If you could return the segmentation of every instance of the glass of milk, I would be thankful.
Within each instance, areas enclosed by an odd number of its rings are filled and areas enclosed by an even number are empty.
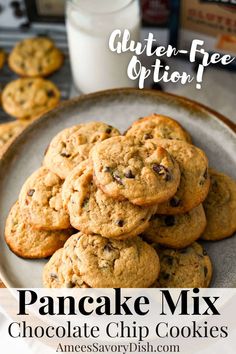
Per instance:
[[[136,82],[129,79],[127,75],[127,68],[133,54],[129,52],[118,54],[109,50],[109,37],[113,30],[118,29],[122,30],[127,29],[131,32],[131,40],[139,41],[140,23],[140,17],[139,0],[67,0],[66,20],[70,57],[73,77],[76,88],[83,93],[87,93],[105,89],[121,87],[132,87],[136,86]]]

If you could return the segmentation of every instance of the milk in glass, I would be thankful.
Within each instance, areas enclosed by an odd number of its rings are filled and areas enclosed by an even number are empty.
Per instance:
[[[77,88],[83,93],[87,93],[99,90],[121,87],[134,87],[136,83],[128,78],[127,73],[127,66],[133,54],[128,52],[118,54],[110,51],[108,43],[111,32],[115,29],[129,29],[132,39],[138,42],[139,38],[140,21],[139,6],[139,0],[69,0],[67,3],[67,18],[66,22],[67,28],[69,47],[71,64],[74,82]]]

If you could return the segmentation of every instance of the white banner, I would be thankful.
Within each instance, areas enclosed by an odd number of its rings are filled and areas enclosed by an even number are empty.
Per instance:
[[[0,289],[0,324],[1,352],[5,354],[25,354],[78,353],[169,353],[198,354],[236,354],[236,320],[235,316],[236,298],[236,289],[210,289],[53,289]]]

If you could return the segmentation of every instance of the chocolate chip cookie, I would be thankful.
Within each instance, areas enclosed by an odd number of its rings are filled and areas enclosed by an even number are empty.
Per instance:
[[[50,81],[39,78],[21,78],[11,82],[7,84],[2,93],[2,101],[3,109],[9,114],[19,119],[27,119],[37,117],[50,110],[54,108],[59,103],[60,97],[60,93],[58,89],[55,84]]]
[[[226,175],[210,168],[210,174],[211,184],[208,196],[207,197],[203,204],[205,211],[207,219],[207,226],[202,236],[202,238],[206,240],[213,241],[220,240],[230,236],[236,231],[236,183],[233,179]]]
[[[157,247],[157,251],[160,258],[160,267],[161,265],[160,275],[157,281],[157,286],[163,288],[204,288],[209,287],[212,276],[212,264],[210,258],[200,244],[196,243],[186,248],[181,250],[177,250]]]
[[[155,138],[181,140],[191,143],[191,138],[189,134],[178,122],[171,118],[163,115],[155,114],[151,114],[151,115],[141,118],[133,123],[130,128],[126,132],[126,136],[133,136],[142,141]]]
[[[9,213],[8,217],[6,221],[5,232],[5,239],[7,244],[12,251],[19,256],[23,258],[43,258],[51,256],[54,252],[63,246],[66,240],[70,237],[72,233],[72,229],[57,231],[51,231],[37,230],[32,227],[28,222],[26,222],[22,216],[18,202],[16,202],[11,209]]]
[[[163,139],[156,139],[153,143],[161,146],[169,152],[174,157],[178,164],[181,172],[180,184],[176,193],[169,201],[158,205],[157,213],[160,214],[169,214],[167,215],[183,214],[196,207],[204,201],[208,193],[210,184],[210,180],[208,172],[208,160],[204,152],[200,149],[186,142],[182,141]],[[147,141],[152,144],[151,140]]]
[[[8,62],[11,69],[19,75],[26,77],[42,77],[47,76],[57,70],[62,66],[63,62],[63,55],[61,51],[54,45],[53,41],[48,38],[38,37],[34,38],[28,38],[18,42],[10,54]]]
[[[63,248],[61,248],[55,252],[52,256],[48,262],[44,267],[43,272],[43,286],[46,288],[61,288],[64,286],[63,285],[59,277],[59,273],[61,264],[61,259],[63,251]]]
[[[69,216],[63,208],[61,192],[63,182],[57,175],[50,171],[45,167],[41,167],[36,171],[27,179],[22,188],[19,197],[19,203],[23,217],[35,228],[49,230],[55,230],[66,229],[70,227]]]
[[[89,288],[88,284],[85,283],[82,277],[80,272],[76,254],[75,253],[75,249],[78,242],[79,236],[81,235],[77,234],[73,236],[64,244],[63,251],[61,258],[61,263],[59,273],[59,279],[61,283],[61,287],[70,288]]]
[[[163,147],[157,145],[138,142],[132,137],[119,136],[104,141],[96,145],[91,152],[91,156],[93,163],[96,184],[108,195],[112,197],[121,200],[127,199],[134,204],[141,205],[151,205],[163,202],[169,199],[176,193],[180,179],[180,174],[178,164]]]
[[[64,179],[74,167],[84,160],[88,159],[90,151],[94,144],[114,136],[120,135],[119,131],[115,128],[102,122],[90,122],[88,123],[80,124],[63,130],[53,138],[46,152],[44,160],[44,165],[48,167],[52,171],[57,174],[60,178]]]
[[[13,121],[15,122],[3,123],[5,124],[0,124],[0,156],[4,152],[15,138],[23,131],[27,124],[26,122],[18,121]]]
[[[148,227],[150,218],[155,211],[157,207],[142,207],[131,203],[127,200],[123,201],[116,200],[108,196],[101,190],[97,187],[93,180],[93,168],[91,162],[86,160],[73,169],[71,173],[67,177],[63,185],[62,192],[63,205],[68,209],[70,217],[70,222],[73,227],[87,234],[99,234],[104,237],[122,239],[138,235]]]
[[[148,229],[143,233],[143,238],[150,242],[155,242],[159,244],[167,247],[179,249],[180,248],[184,248],[190,245],[200,237],[204,230],[206,226],[206,218],[202,204],[199,205],[199,206],[184,214],[174,215],[159,215],[157,214],[152,216]]]
[[[79,232],[77,235],[73,235],[70,241],[77,237],[77,241],[74,250],[73,262],[77,263],[77,267],[82,280],[90,287],[99,288],[113,288],[128,287],[137,288],[148,287],[152,285],[159,274],[159,261],[156,250],[138,237],[122,241],[104,238],[98,235],[86,235]]]

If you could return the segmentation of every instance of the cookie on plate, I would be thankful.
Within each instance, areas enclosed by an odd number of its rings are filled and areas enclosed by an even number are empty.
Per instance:
[[[101,190],[97,187],[93,180],[93,168],[91,162],[87,160],[82,162],[76,167],[72,171],[67,177],[63,185],[62,194],[63,204],[68,210],[70,217],[70,222],[73,227],[87,234],[98,234],[104,237],[120,239],[124,239],[138,235],[146,229],[149,224],[149,220],[155,211],[157,207],[142,207],[131,203],[127,200],[121,201],[112,198],[108,196]]]
[[[94,144],[114,136],[120,135],[120,132],[115,128],[103,122],[90,122],[88,123],[80,124],[63,130],[56,135],[52,140],[46,151],[44,161],[44,165],[59,176],[60,178],[65,179],[69,172],[82,161],[88,159],[90,151]]]
[[[184,248],[190,245],[200,237],[204,230],[206,226],[206,218],[202,204],[199,205],[199,206],[184,214],[174,215],[160,215],[156,214],[151,218],[149,227],[142,236],[146,240],[150,242],[154,242],[167,247],[179,249],[180,248]]]
[[[9,67],[15,72],[19,75],[26,77],[42,77],[47,76],[57,70],[62,66],[63,62],[63,55],[61,51],[54,45],[53,41],[48,38],[38,37],[32,38],[25,39],[17,43],[10,54],[8,59]]]
[[[35,228],[49,230],[57,230],[70,228],[69,216],[63,207],[61,192],[63,182],[57,175],[50,171],[45,167],[41,167],[32,174],[26,181],[22,187],[19,197],[19,203],[23,217]]]
[[[63,248],[60,248],[54,253],[48,262],[44,267],[43,270],[43,286],[46,288],[59,288],[63,287],[63,285],[59,277],[59,273],[62,261],[61,260],[62,255],[63,251]]]
[[[157,247],[157,252],[160,258],[160,275],[157,281],[156,286],[162,288],[204,288],[209,287],[212,276],[212,264],[210,258],[200,244],[196,242],[194,244],[186,248],[181,250],[177,250]]]
[[[68,240],[65,244],[63,248],[63,252],[61,258],[61,264],[59,274],[59,278],[61,285],[61,287],[70,288],[89,288],[88,284],[86,284],[82,278],[79,268],[77,260],[77,257],[75,253],[75,249],[79,238],[78,233],[77,235]]]
[[[138,237],[122,241],[104,238],[98,235],[87,235],[80,233],[72,236],[69,243],[73,242],[73,238],[77,239],[74,249],[74,255],[72,261],[76,263],[79,270],[79,274],[81,278],[88,286],[96,288],[113,288],[128,287],[137,288],[148,287],[152,285],[159,274],[159,259],[155,250],[149,245]]]
[[[0,48],[0,68],[1,70],[4,65],[5,61],[5,59],[6,56],[4,50]]]
[[[181,140],[191,143],[191,138],[189,134],[178,122],[171,118],[167,116],[156,114],[151,114],[151,115],[141,118],[133,123],[130,128],[126,131],[126,136],[133,136],[142,141],[155,138]]]
[[[181,172],[180,184],[176,193],[169,201],[158,205],[157,213],[167,215],[183,214],[196,207],[204,201],[208,193],[210,185],[210,180],[208,170],[208,160],[204,152],[200,149],[186,142],[182,141],[163,139],[156,139],[153,143],[161,146],[165,149],[174,157],[178,164]],[[152,140],[148,140],[149,143],[152,144]]]
[[[109,139],[98,144],[91,150],[91,157],[93,162],[95,179],[97,185],[107,194],[113,198],[121,200],[127,199],[134,204],[145,206],[151,205],[163,202],[171,198],[176,193],[180,180],[179,166],[166,150],[156,144],[139,143],[132,137],[119,136]]]
[[[210,174],[211,184],[208,196],[207,197],[203,204],[205,211],[207,219],[207,226],[202,236],[203,239],[211,241],[215,241],[223,239],[232,235],[236,230],[236,183],[233,179],[226,175],[210,168]]]
[[[12,122],[0,124],[0,155],[4,152],[15,138],[23,131],[27,124],[26,122],[16,121],[14,121]]]
[[[30,224],[26,222],[22,216],[18,202],[16,202],[11,209],[8,216],[6,221],[5,232],[5,239],[7,244],[12,251],[19,256],[23,258],[45,258],[50,256],[57,250],[63,246],[66,240],[70,237],[72,233],[72,229],[57,231],[51,231],[37,230],[33,228]]]
[[[7,84],[2,93],[2,105],[4,110],[9,114],[19,119],[28,119],[40,116],[41,115],[54,108],[59,103],[60,97],[60,93],[58,89],[55,84],[50,81],[39,78],[21,78],[11,82]]]

